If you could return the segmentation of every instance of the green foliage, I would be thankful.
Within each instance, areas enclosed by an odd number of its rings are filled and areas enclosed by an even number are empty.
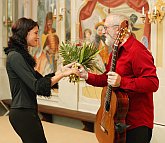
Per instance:
[[[60,47],[60,48],[59,52],[63,59],[63,63],[64,65],[77,61],[75,62],[79,63],[84,66],[84,67],[87,71],[88,69],[92,70],[96,69],[100,71],[100,69],[97,65],[95,61],[95,56],[102,50],[99,50],[95,47],[93,43],[88,44],[84,43],[81,45],[77,45],[73,43],[74,44],[70,43],[62,43]]]

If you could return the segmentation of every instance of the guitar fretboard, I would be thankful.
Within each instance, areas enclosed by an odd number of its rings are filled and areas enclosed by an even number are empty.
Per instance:
[[[106,111],[109,111],[110,107],[111,98],[112,90],[112,86],[108,84],[107,90],[106,93],[106,100],[105,107]],[[117,58],[118,46],[115,46],[114,44],[113,52],[112,56],[111,65],[110,71],[115,71]]]

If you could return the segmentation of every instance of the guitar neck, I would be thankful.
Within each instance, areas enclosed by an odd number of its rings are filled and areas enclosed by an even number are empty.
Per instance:
[[[114,45],[112,56],[111,65],[110,71],[115,71],[117,58],[118,48],[118,46],[116,45]],[[106,111],[109,111],[111,99],[112,90],[112,86],[108,84],[106,94],[106,104],[105,105]]]
[[[116,45],[114,45],[113,52],[112,56],[111,63],[110,71],[113,71],[114,73],[116,66],[117,56],[118,50],[118,46]]]
[[[116,68],[117,55],[118,51],[118,46],[116,45],[114,45],[112,56],[111,64],[110,71],[113,71],[114,72]],[[112,86],[110,85],[108,85],[107,94],[107,96],[111,95],[112,90]]]
[[[125,20],[121,23],[119,30],[119,31],[113,45],[113,50],[110,68],[110,71],[115,72],[116,68],[116,64],[118,52],[118,48],[120,44],[123,40],[127,33],[128,35],[129,33],[128,26],[128,22],[129,21]],[[110,107],[111,98],[112,92],[112,86],[108,84],[108,85],[106,93],[106,97],[105,104],[106,111],[109,111]]]

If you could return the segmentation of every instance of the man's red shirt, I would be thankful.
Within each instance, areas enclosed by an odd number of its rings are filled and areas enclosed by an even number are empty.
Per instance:
[[[129,129],[132,129],[141,126],[146,126],[150,128],[153,128],[154,113],[153,100],[153,92],[157,91],[159,85],[159,81],[156,74],[156,68],[154,65],[154,60],[151,54],[144,45],[137,40],[132,36],[131,35],[128,39],[119,50],[118,55],[118,57],[116,65],[116,73],[118,73],[121,77],[120,87],[118,88],[124,89],[124,91],[128,94],[129,100],[129,110],[127,114],[126,120],[126,124],[131,125]],[[110,69],[112,53],[111,53],[109,58],[109,62],[106,68],[106,72],[100,75],[92,74],[93,73],[88,73],[88,78],[87,83],[92,85],[95,86],[102,87],[107,86],[107,77],[106,73],[109,72]]]

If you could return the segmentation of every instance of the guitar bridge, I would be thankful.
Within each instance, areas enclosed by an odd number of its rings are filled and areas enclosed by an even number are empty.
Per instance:
[[[101,124],[100,126],[101,130],[105,133],[108,134],[108,132]]]

